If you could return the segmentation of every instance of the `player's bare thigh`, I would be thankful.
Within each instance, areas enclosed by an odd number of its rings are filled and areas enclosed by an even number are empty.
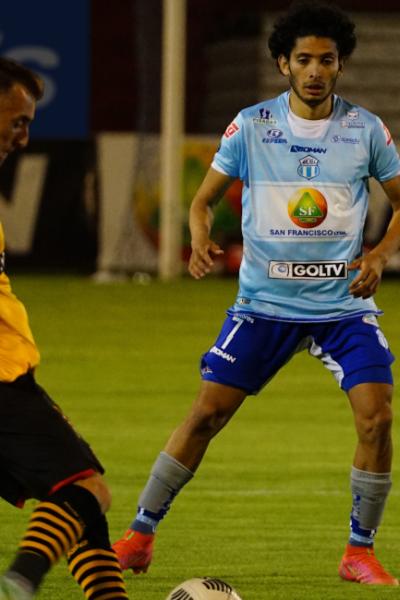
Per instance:
[[[196,469],[209,442],[226,424],[238,409],[248,394],[243,390],[211,381],[203,380],[197,397],[184,421],[173,433],[164,450],[192,470]]]

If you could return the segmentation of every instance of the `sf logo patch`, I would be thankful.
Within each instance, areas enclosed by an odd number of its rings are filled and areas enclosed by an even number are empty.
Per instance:
[[[328,206],[325,197],[317,190],[313,188],[302,188],[297,190],[290,199],[288,205],[288,214],[293,223],[302,228],[314,228],[321,224],[326,218],[328,211]]]

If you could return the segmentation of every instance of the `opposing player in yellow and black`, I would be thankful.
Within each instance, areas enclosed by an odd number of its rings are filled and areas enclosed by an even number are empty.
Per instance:
[[[89,600],[124,600],[128,598],[117,559],[110,545],[107,523],[104,514],[110,506],[110,493],[102,477],[103,468],[86,442],[76,433],[58,407],[34,380],[34,371],[39,361],[39,354],[32,335],[24,306],[12,293],[8,278],[4,272],[4,235],[0,224],[0,496],[11,503],[21,507],[26,499],[32,497],[39,500],[13,562],[0,580],[0,600],[29,600],[34,596],[44,576],[63,554],[67,555],[70,570]],[[30,124],[34,117],[36,103],[43,95],[43,82],[35,73],[19,64],[0,57],[0,164],[15,150],[25,147],[28,141]]]

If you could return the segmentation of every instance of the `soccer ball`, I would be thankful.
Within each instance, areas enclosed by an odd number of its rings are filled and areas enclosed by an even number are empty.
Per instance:
[[[166,600],[241,600],[241,599],[234,589],[228,583],[216,578],[203,577],[205,578],[193,578],[182,583],[173,589],[168,596]]]

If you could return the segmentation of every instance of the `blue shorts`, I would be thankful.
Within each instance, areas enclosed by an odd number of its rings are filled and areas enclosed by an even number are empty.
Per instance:
[[[374,315],[359,316],[338,321],[311,323],[293,323],[264,319],[253,314],[239,313],[229,314],[215,343],[210,350],[203,355],[201,361],[201,373],[203,379],[242,389],[249,394],[256,394],[279,370],[297,352],[307,349],[310,355],[320,359],[325,366],[331,371],[341,388],[347,391],[357,384],[374,382],[394,384],[390,366],[394,358]]]

